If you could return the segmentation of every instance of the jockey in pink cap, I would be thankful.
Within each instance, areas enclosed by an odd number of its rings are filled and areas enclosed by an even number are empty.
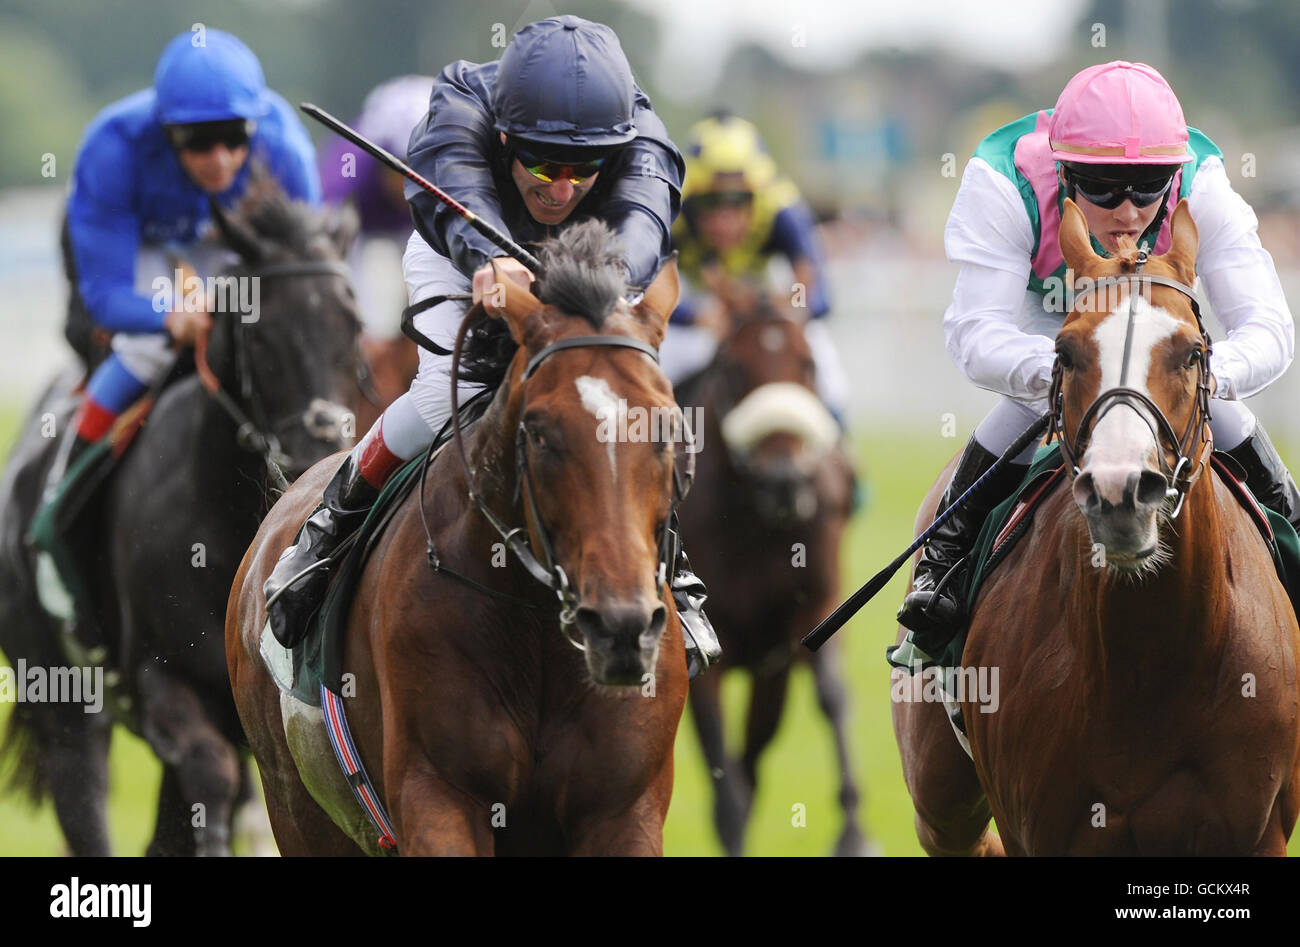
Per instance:
[[[1057,243],[1064,198],[1069,197],[1083,210],[1096,252],[1109,253],[1125,235],[1154,253],[1165,253],[1170,243],[1170,214],[1181,198],[1186,198],[1201,237],[1195,267],[1207,297],[1228,338],[1214,342],[1215,403],[1211,428],[1216,449],[1228,451],[1241,465],[1258,500],[1300,527],[1300,493],[1262,427],[1241,400],[1259,392],[1285,372],[1293,357],[1294,325],[1271,258],[1259,242],[1255,212],[1230,186],[1219,149],[1200,131],[1187,127],[1179,101],[1165,79],[1149,65],[1117,61],[1086,68],[1069,81],[1053,110],[1038,111],[995,131],[979,144],[966,168],[944,233],[948,259],[961,265],[951,304],[943,320],[948,351],[960,369],[977,385],[1004,396],[977,427],[958,462],[938,509],[944,509],[972,485],[1046,408],[1054,360],[1054,339],[1065,317],[1065,265]],[[966,620],[959,593],[935,587],[968,553],[987,513],[1018,486],[1035,451],[1032,445],[938,530],[925,546],[899,617],[920,649],[935,656]]]

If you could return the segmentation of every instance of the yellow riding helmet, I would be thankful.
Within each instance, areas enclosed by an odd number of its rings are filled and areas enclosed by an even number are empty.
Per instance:
[[[756,126],[749,121],[730,115],[706,118],[691,127],[687,144],[687,170],[683,191],[684,199],[718,190],[744,190],[757,193],[773,181],[777,173],[775,163],[767,151]]]

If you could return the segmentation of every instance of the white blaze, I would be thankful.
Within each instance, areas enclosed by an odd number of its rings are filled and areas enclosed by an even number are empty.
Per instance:
[[[623,429],[618,423],[621,404],[607,381],[602,378],[584,375],[577,378],[575,383],[583,406],[600,422],[609,421],[615,433]],[[611,437],[606,443],[607,458],[613,479],[617,481],[615,450],[616,437]]]
[[[1106,409],[1102,419],[1094,426],[1084,465],[1093,475],[1099,489],[1106,495],[1103,484],[1119,487],[1125,483],[1130,472],[1145,467],[1148,454],[1158,447],[1147,424],[1134,409],[1123,403]],[[1180,327],[1179,321],[1137,294],[1126,386],[1151,397],[1147,384],[1154,349],[1160,342],[1171,337]],[[1116,311],[1107,316],[1094,330],[1094,338],[1098,346],[1101,375],[1099,394],[1119,386],[1123,369],[1125,337],[1129,318],[1129,301],[1125,300]]]

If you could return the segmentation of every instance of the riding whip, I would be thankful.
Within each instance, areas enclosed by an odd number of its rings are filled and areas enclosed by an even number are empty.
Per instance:
[[[1040,417],[1012,443],[997,461],[945,510],[936,516],[932,524],[923,532],[895,559],[848,598],[800,641],[810,650],[816,651],[878,593],[921,546],[925,544],[936,529],[949,520],[953,514],[984,486],[987,480],[1035,441],[1051,423],[1052,414],[1050,410]]]
[[[481,234],[538,276],[541,272],[541,264],[534,256],[517,243],[430,182],[388,151],[374,143],[327,112],[310,103],[300,103],[300,110],[364,150],[382,163],[416,184],[462,217]]]

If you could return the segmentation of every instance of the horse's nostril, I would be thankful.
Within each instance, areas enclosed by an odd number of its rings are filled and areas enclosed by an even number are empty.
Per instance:
[[[1100,499],[1097,493],[1092,473],[1084,472],[1076,476],[1073,487],[1073,494],[1078,505],[1086,511],[1091,511],[1096,509],[1100,503]]]
[[[582,606],[577,609],[575,619],[577,626],[585,641],[590,642],[596,637],[603,634],[603,624],[597,611],[593,608]]]
[[[612,603],[599,607],[579,606],[574,617],[578,628],[588,643],[601,639],[620,644],[639,643],[642,636],[651,631],[656,639],[663,629],[666,621],[666,611],[661,603],[652,611],[639,604],[631,603]]]
[[[1139,504],[1149,506],[1158,504],[1164,501],[1168,485],[1166,478],[1159,472],[1152,470],[1146,470],[1139,476],[1137,491],[1137,500]]]
[[[651,614],[650,620],[642,636],[642,645],[652,645],[662,634],[666,625],[666,608],[660,603]]]

